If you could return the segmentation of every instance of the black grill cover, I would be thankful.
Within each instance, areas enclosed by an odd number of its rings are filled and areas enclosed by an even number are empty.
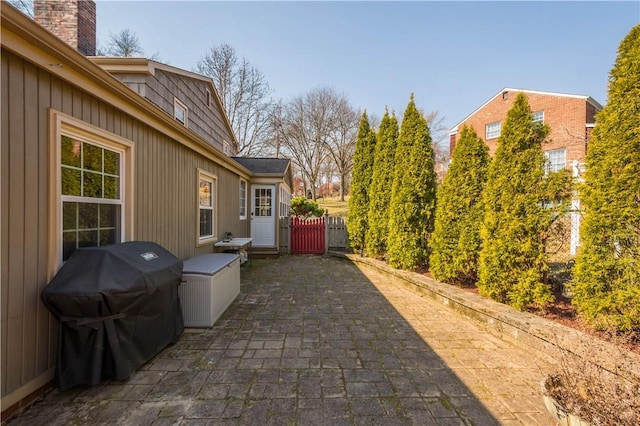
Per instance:
[[[182,261],[156,243],[135,241],[120,244],[78,249],[73,254],[42,292],[42,300],[61,323],[54,382],[59,389],[65,390],[77,385],[95,385],[106,379],[125,380],[134,371],[168,345],[176,342],[184,329],[182,313],[178,295],[178,287],[181,281]]]

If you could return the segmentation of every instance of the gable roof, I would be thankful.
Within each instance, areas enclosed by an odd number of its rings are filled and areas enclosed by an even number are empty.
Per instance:
[[[284,175],[289,167],[290,163],[290,159],[274,158],[260,158],[238,157],[230,157],[232,158],[249,170],[255,175],[263,175],[280,176]]]
[[[250,172],[244,167],[236,162],[232,162],[223,152],[169,116],[160,108],[128,87],[115,77],[80,53],[37,23],[9,5],[3,2],[0,12],[2,16],[1,34],[0,41],[3,49],[7,49],[57,77],[77,87],[90,93],[97,98],[155,128],[181,144],[222,166],[229,168],[241,176],[249,176]]]
[[[202,81],[209,85],[209,89],[215,99],[216,105],[222,114],[223,120],[231,136],[236,147],[239,146],[237,139],[223,104],[212,78],[186,70],[142,57],[118,57],[92,56],[87,58],[98,65],[109,73],[114,73],[141,74],[155,76],[156,69],[193,79]]]
[[[594,106],[596,110],[600,110],[604,107],[590,96],[553,92],[539,91],[523,89],[518,89],[506,87],[499,91],[492,97],[459,122],[452,128],[450,129],[449,134],[453,134],[457,133],[458,127],[477,112],[483,108],[504,92],[518,92],[551,96],[583,99]]]

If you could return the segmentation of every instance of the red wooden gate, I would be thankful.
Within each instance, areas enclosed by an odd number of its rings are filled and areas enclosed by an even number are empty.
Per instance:
[[[325,254],[325,217],[316,218],[302,219],[295,217],[291,217],[290,233],[291,243],[291,254]]]

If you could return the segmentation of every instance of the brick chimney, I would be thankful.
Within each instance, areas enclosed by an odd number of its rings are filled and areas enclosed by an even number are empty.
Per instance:
[[[96,5],[94,0],[34,0],[34,17],[35,21],[84,55],[88,56],[92,56],[96,54]]]

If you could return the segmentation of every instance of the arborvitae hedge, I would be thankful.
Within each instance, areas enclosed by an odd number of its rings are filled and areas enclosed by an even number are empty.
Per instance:
[[[464,125],[461,130],[459,139],[453,152],[450,166],[443,183],[438,189],[434,232],[430,244],[432,251],[429,262],[431,271],[436,279],[455,284],[473,284],[477,281],[478,257],[481,248],[480,231],[484,213],[482,201],[482,192],[486,183],[490,159],[487,146],[471,127]]]
[[[436,192],[434,165],[434,154],[431,144],[431,138],[426,120],[419,112],[415,105],[412,94],[410,101],[404,113],[396,150],[394,179],[390,207],[390,217],[388,241],[388,261],[391,266],[403,269],[414,270],[426,264],[428,253],[428,240],[433,228],[433,218],[435,210]]]
[[[519,93],[503,124],[495,156],[490,164],[488,179],[483,195],[485,214],[481,230],[482,246],[480,255],[478,288],[482,294],[520,309],[530,304],[544,305],[554,300],[550,288],[542,281],[547,269],[545,254],[545,234],[551,221],[551,213],[542,206],[545,196],[543,189],[544,183],[544,156],[541,145],[548,133],[548,126],[534,123],[526,96]]]
[[[393,182],[395,153],[398,135],[398,122],[394,114],[390,116],[386,110],[378,130],[376,138],[375,160],[372,180],[369,192],[370,196],[368,218],[369,228],[366,234],[366,252],[367,256],[379,258],[386,254],[389,223],[389,207]]]
[[[351,248],[356,251],[362,252],[365,245],[365,237],[368,227],[369,193],[373,169],[376,137],[374,132],[370,127],[367,115],[365,110],[362,115],[359,128],[354,155],[354,162],[350,196],[348,204],[347,229]]]
[[[574,269],[573,303],[581,315],[597,328],[640,332],[640,26],[635,26],[620,44],[617,59],[610,75],[607,105],[598,113],[595,127],[588,147],[585,180],[580,192],[580,201],[585,213],[581,231],[581,246]]]

